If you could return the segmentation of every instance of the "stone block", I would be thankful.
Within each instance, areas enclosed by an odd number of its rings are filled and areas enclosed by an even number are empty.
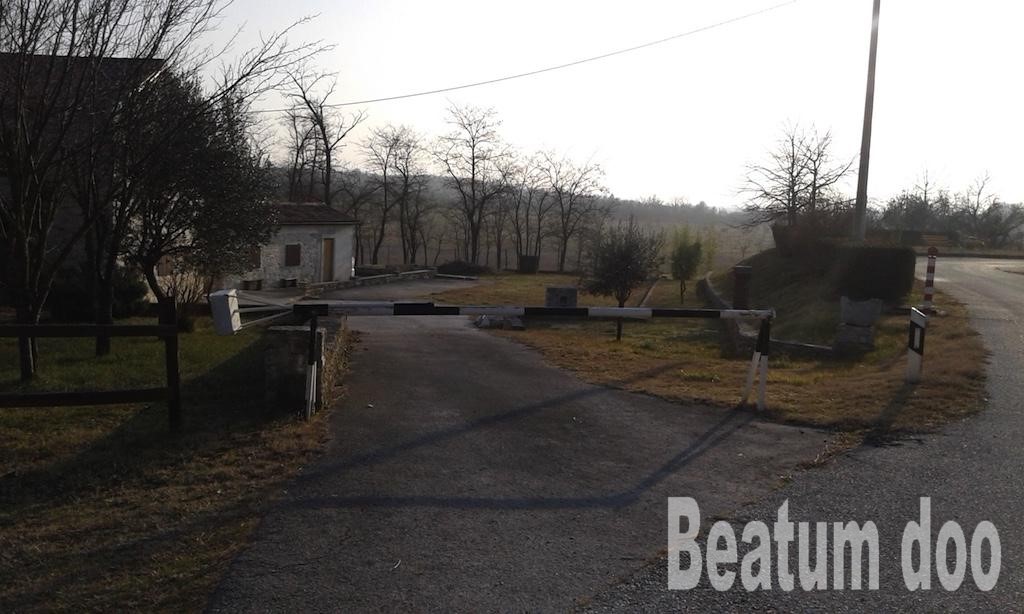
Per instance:
[[[872,327],[880,317],[884,303],[879,299],[872,299],[861,301],[854,301],[843,295],[840,301],[840,322],[859,327]]]
[[[858,326],[842,323],[838,326],[833,346],[834,351],[840,354],[851,354],[869,351],[874,349],[874,328],[870,326]]]
[[[568,307],[573,308],[577,307],[578,299],[578,288],[570,286],[554,286],[546,288],[545,297],[545,307]]]

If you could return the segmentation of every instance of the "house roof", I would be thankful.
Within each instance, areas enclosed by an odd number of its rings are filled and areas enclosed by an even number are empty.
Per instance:
[[[41,98],[48,100],[55,96],[75,99],[76,104],[87,104],[93,112],[115,106],[125,90],[136,88],[165,68],[165,60],[157,58],[136,58],[36,55],[5,52],[0,54],[0,83],[13,90],[21,79],[25,80],[25,96],[30,100]],[[88,94],[83,93],[88,87]]]
[[[328,206],[321,203],[279,203],[274,206],[278,224],[283,225],[356,225],[357,221]]]

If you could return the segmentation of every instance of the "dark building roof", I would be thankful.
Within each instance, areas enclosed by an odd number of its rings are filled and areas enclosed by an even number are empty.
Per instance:
[[[85,107],[88,113],[110,112],[129,91],[138,87],[163,69],[165,60],[156,58],[134,58],[33,55],[5,52],[0,54],[0,81],[8,95],[2,96],[5,100],[14,96],[17,88],[24,88],[20,93],[28,102],[38,105],[43,103],[52,104],[53,99]]]
[[[277,216],[277,220],[280,225],[354,225],[359,223],[355,220],[350,218],[330,207],[321,203],[279,203],[273,206]]]

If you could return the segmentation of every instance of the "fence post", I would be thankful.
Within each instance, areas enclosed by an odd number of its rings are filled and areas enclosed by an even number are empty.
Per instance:
[[[165,361],[167,392],[167,400],[169,427],[172,432],[179,432],[182,427],[182,419],[180,389],[179,351],[179,343],[177,325],[177,315],[175,303],[171,300],[160,305],[160,315],[159,319],[161,324],[175,326],[174,334],[163,337],[165,348]]]

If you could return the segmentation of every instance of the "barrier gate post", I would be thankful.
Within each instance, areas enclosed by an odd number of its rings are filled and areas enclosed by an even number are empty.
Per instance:
[[[306,380],[304,418],[309,421],[315,411],[316,402],[318,394],[317,386],[318,382],[318,370],[319,356],[317,340],[318,332],[318,319],[317,315],[312,315],[310,319],[310,332],[308,354],[306,373]]]
[[[766,388],[768,372],[768,360],[770,352],[770,318],[762,319],[753,357],[749,368],[741,405],[746,405],[752,391],[755,379],[758,378],[757,409],[763,411],[766,405]]]

